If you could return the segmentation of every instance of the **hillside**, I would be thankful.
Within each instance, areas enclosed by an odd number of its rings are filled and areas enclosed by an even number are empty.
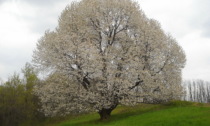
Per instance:
[[[44,126],[210,126],[210,106],[207,104],[203,104],[187,102],[179,102],[175,101],[177,102],[172,102],[168,104],[162,105],[142,104],[137,106],[131,107],[120,106],[115,110],[114,110],[110,119],[105,121],[99,121],[99,117],[97,113],[88,114],[68,117],[69,118],[64,121],[58,122],[49,122],[52,124],[47,124]]]

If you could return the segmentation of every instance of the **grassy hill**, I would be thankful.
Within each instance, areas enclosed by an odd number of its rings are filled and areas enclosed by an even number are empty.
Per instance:
[[[142,104],[137,106],[131,107],[120,106],[115,110],[114,110],[110,119],[108,120],[103,121],[99,121],[99,117],[97,113],[85,114],[86,115],[70,116],[68,120],[67,118],[65,121],[59,122],[52,122],[55,124],[47,124],[44,126],[210,126],[210,105],[206,104],[202,104],[189,102],[184,102],[176,101],[163,105]]]

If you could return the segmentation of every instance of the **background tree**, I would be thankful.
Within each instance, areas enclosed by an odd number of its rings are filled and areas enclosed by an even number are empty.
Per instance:
[[[184,87],[186,91],[186,94],[183,99],[189,101],[198,102],[205,103],[209,103],[210,101],[210,82],[205,81],[201,80],[185,80],[183,83]]]
[[[39,105],[39,99],[34,95],[32,90],[33,90],[34,85],[37,85],[39,81],[38,80],[37,74],[32,66],[28,63],[27,62],[25,66],[22,70],[23,74],[23,78],[20,77],[19,74],[14,74],[10,77],[9,77],[7,81],[1,85],[0,86],[0,125],[3,126],[17,126],[22,123],[27,123],[31,121],[32,120],[37,120],[44,116],[39,112],[38,113]],[[27,124],[30,125],[36,125],[34,124]]]
[[[24,86],[25,90],[24,89],[24,94],[25,102],[24,100],[25,105],[24,107],[25,111],[25,115],[26,115],[28,120],[42,120],[44,116],[43,113],[39,112],[40,106],[40,101],[38,97],[34,94],[34,87],[40,83],[40,79],[38,77],[38,73],[35,69],[30,63],[26,63],[23,69],[22,68],[23,77],[22,82]]]
[[[119,104],[132,105],[138,102],[142,102],[142,99],[149,102],[164,101],[180,97],[182,93],[181,80],[181,70],[184,66],[185,62],[185,55],[182,49],[175,40],[170,35],[166,35],[156,20],[147,18],[137,3],[130,0],[108,0],[104,1],[98,0],[83,0],[80,2],[74,2],[65,8],[60,17],[58,26],[55,31],[46,31],[45,35],[40,39],[37,45],[37,49],[34,51],[33,60],[40,69],[47,70],[53,74],[55,73],[61,75],[63,80],[53,78],[51,82],[42,85],[47,87],[48,92],[42,86],[38,86],[36,92],[40,97],[47,114],[52,116],[60,113],[57,109],[61,107],[53,107],[56,100],[64,100],[60,106],[64,106],[68,109],[61,113],[66,114],[77,109],[80,111],[85,111],[91,109],[99,111],[98,112],[103,120],[110,116],[112,110]],[[73,101],[80,107],[76,108],[70,105],[72,97],[75,97]],[[66,92],[67,88],[69,93],[69,101],[65,94],[61,92]],[[54,97],[59,90],[59,97]],[[60,82],[64,80],[65,86]],[[70,80],[77,83],[67,82]],[[61,86],[55,86],[56,84]],[[63,88],[57,88],[63,86]]]

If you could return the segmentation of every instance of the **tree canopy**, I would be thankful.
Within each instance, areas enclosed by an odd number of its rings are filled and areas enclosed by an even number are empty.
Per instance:
[[[182,76],[182,70],[185,64],[185,54],[183,50],[178,44],[174,38],[163,31],[157,20],[147,18],[139,6],[138,3],[130,0],[83,0],[79,2],[73,2],[66,7],[59,18],[57,28],[53,31],[46,31],[42,38],[38,41],[36,50],[34,51],[33,60],[37,67],[42,70],[46,70],[51,73],[48,81],[44,84],[37,86],[36,94],[41,97],[43,105],[43,109],[47,115],[52,116],[58,114],[64,115],[76,110],[78,112],[82,111],[97,110],[103,120],[108,118],[112,110],[119,104],[132,105],[144,101],[156,102],[179,98],[182,93],[182,88],[181,84]]]

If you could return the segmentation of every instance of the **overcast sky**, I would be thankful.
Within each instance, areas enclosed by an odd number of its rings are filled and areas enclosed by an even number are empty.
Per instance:
[[[15,72],[19,72],[26,62],[31,62],[33,50],[36,48],[36,44],[38,40],[44,33],[48,29],[53,30],[57,25],[57,21],[60,14],[67,4],[71,3],[71,0],[0,0],[0,76],[4,81],[11,75]],[[182,46],[185,51],[187,57],[187,61],[186,66],[183,71],[183,79],[200,79],[210,81],[210,10],[210,0],[135,0],[139,2],[140,6],[145,13],[149,18],[154,18],[160,22],[165,32],[170,33],[173,37],[177,39],[178,43]]]

